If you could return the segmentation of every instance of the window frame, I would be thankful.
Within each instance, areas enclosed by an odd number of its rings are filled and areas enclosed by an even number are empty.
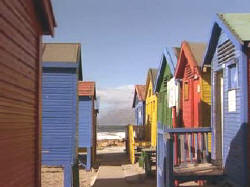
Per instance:
[[[227,88],[228,91],[233,90],[235,90],[239,88],[239,69],[238,64],[236,59],[232,59],[227,65],[227,78],[228,78],[227,83],[227,87],[228,89]],[[231,77],[232,79],[231,73],[231,69],[234,65],[235,67],[235,72],[237,77],[236,84],[233,88],[232,86],[232,82]]]

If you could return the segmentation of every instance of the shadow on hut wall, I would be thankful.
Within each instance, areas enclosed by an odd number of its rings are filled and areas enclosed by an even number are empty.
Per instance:
[[[247,128],[247,124],[243,123],[236,134],[232,139],[230,146],[228,149],[224,147],[224,153],[225,167],[225,173],[228,180],[237,186],[247,187],[250,184],[247,184],[247,172],[248,174],[247,165]],[[226,159],[225,155],[227,155]]]

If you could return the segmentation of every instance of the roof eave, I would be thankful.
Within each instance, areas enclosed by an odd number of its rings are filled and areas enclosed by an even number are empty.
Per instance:
[[[36,11],[41,22],[42,26],[42,31],[44,35],[50,35],[54,36],[54,29],[56,26],[55,16],[54,15],[52,5],[50,0],[36,0],[34,1],[36,8],[37,6],[37,11]]]
[[[212,59],[215,52],[215,51],[218,41],[221,31],[222,30],[224,31],[235,46],[243,45],[247,42],[246,41],[242,41],[230,28],[228,24],[223,20],[221,14],[217,14],[214,19],[212,23],[212,28],[210,32],[210,37],[205,54],[204,55],[204,59],[201,68],[206,65],[211,64]]]

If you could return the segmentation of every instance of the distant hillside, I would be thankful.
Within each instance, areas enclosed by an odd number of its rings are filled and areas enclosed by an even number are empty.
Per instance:
[[[132,108],[130,109],[125,108],[123,109],[114,109],[110,110],[107,112],[102,113],[102,115],[98,116],[98,125],[102,125],[115,126],[117,125],[122,126],[126,125],[130,123],[132,123],[133,124],[135,120],[134,113],[134,112]]]

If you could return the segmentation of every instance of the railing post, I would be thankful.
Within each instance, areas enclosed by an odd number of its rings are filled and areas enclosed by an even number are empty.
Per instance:
[[[194,136],[195,140],[195,158],[199,163],[198,152],[198,135],[196,132]]]
[[[165,133],[166,143],[166,187],[174,187],[174,178],[173,169],[174,165],[173,160],[173,140],[172,136],[168,133],[166,135]]]
[[[208,133],[205,133],[205,137],[206,151],[206,162],[208,162],[209,153],[208,152]]]
[[[192,151],[193,143],[193,133],[190,133],[190,138],[189,136],[190,140],[189,148],[190,146],[189,150],[190,152],[189,151],[190,162],[193,163],[193,154],[192,153],[193,149]]]
[[[178,156],[179,158],[178,153],[178,138],[177,134],[174,134],[174,164],[177,165],[178,163]],[[172,107],[172,120],[173,128],[176,128],[177,127],[176,116],[176,107],[174,107],[176,106]]]

